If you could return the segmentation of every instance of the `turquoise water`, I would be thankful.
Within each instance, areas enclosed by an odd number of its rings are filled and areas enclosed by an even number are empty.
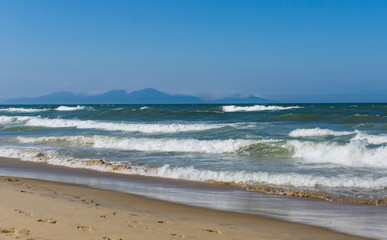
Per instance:
[[[333,194],[342,198],[359,199],[387,199],[387,104],[281,104],[277,105],[77,105],[34,105],[0,106],[0,157],[17,157],[27,161],[42,161],[50,164],[129,174],[199,181],[214,181],[231,183],[252,188],[266,187],[316,192],[323,195]]]

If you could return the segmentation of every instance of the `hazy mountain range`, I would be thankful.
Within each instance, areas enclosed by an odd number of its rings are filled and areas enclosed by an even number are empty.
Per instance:
[[[218,99],[214,100],[204,100],[198,97],[186,95],[172,95],[150,88],[145,89],[128,93],[124,90],[115,90],[106,92],[102,94],[95,95],[75,94],[71,92],[58,92],[33,98],[18,98],[5,101],[4,104],[189,104],[212,103],[267,103],[272,101],[262,98],[253,96],[243,97],[238,96]]]

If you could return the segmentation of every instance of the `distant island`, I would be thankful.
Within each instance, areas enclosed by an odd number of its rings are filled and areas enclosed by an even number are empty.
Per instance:
[[[221,103],[233,104],[231,103],[239,104],[265,103],[274,102],[269,100],[251,95],[247,97],[243,97],[237,96],[212,100],[204,100],[198,97],[186,95],[173,95],[162,92],[152,88],[147,88],[141,90],[128,93],[124,90],[115,90],[96,95],[76,94],[69,92],[57,92],[33,98],[19,98],[7,100],[2,104],[193,104],[216,103],[223,104]]]

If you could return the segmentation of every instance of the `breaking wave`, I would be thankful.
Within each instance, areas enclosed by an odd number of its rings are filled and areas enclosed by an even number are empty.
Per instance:
[[[323,129],[316,127],[318,128],[308,129],[296,129],[290,132],[289,135],[291,137],[296,137],[300,138],[305,137],[309,137],[330,136],[341,136],[352,135],[356,134],[355,136],[351,138],[351,141],[358,140],[366,143],[367,144],[378,145],[387,144],[387,134],[373,135],[368,134],[357,130],[353,131],[336,131],[328,129]]]
[[[377,145],[387,144],[387,134],[374,135],[370,135],[365,133],[359,132],[356,136],[351,139],[351,140],[355,140],[364,141],[368,144]]]
[[[0,111],[5,112],[11,112],[24,113],[28,113],[41,112],[48,111],[51,109],[43,108],[45,109],[29,108],[1,108]]]
[[[126,174],[158,177],[196,181],[209,181],[226,182],[238,184],[250,184],[248,185],[261,184],[292,187],[313,187],[348,188],[363,188],[375,190],[384,189],[387,184],[387,177],[376,177],[364,176],[360,177],[344,175],[337,175],[329,177],[304,174],[290,173],[249,172],[245,171],[225,171],[205,170],[197,169],[193,167],[173,167],[166,165],[156,168],[150,168],[116,162],[111,162],[104,160],[82,159],[67,158],[50,151],[44,152],[37,151],[36,149],[16,149],[12,147],[0,147],[0,156],[18,158],[25,161],[43,162],[49,164],[77,168],[85,168],[100,171],[121,173]]]
[[[282,110],[297,109],[302,107],[296,106],[283,107],[281,106],[267,106],[263,105],[247,106],[239,106],[232,105],[228,106],[223,106],[222,108],[223,112],[245,112],[264,111],[277,111]]]
[[[17,116],[13,117],[9,116],[0,116],[0,123],[1,125],[10,124],[20,123],[25,122],[29,120],[35,118],[33,117],[29,117]]]
[[[254,144],[272,142],[275,140],[247,140],[243,139],[215,140],[178,139],[164,138],[156,139],[158,138],[131,138],[113,137],[96,135],[94,136],[75,136],[53,137],[45,137],[33,138],[19,137],[15,140],[20,143],[43,144],[50,144],[66,146],[77,146],[97,148],[112,149],[131,151],[145,151],[168,152],[183,152],[206,153],[214,154],[217,153],[234,153],[242,150]]]
[[[308,141],[304,142],[295,140],[287,141],[287,146],[291,149],[293,153],[292,157],[300,159],[304,162],[309,163],[337,164],[345,166],[356,167],[386,168],[387,168],[387,146],[382,146],[375,148],[371,148],[367,147],[368,143],[367,141],[357,140],[352,140],[344,146],[334,142],[316,142]]]
[[[336,131],[328,129],[323,129],[316,127],[318,128],[308,129],[296,129],[290,132],[289,135],[291,137],[306,137],[325,136],[341,136],[354,134],[358,132],[359,131],[351,131],[353,132],[347,131]]]
[[[10,117],[4,116],[0,118],[0,124],[7,124],[14,123],[23,124],[26,126],[38,127],[55,128],[68,128],[89,129],[93,129],[111,131],[136,132],[149,133],[175,133],[179,132],[202,131],[224,127],[230,124],[207,124],[195,123],[191,124],[187,123],[177,123],[163,124],[141,123],[109,122],[90,120],[85,120],[53,119],[37,117]]]
[[[91,109],[91,107],[81,106],[79,105],[75,107],[64,106],[60,106],[55,109],[57,111],[77,111],[82,110]]]

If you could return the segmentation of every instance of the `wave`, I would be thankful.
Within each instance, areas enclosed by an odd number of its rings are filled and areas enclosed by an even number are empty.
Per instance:
[[[318,128],[308,129],[296,129],[290,132],[289,135],[291,137],[296,137],[300,138],[305,137],[309,137],[330,136],[343,136],[356,134],[355,136],[351,138],[351,141],[359,140],[367,144],[378,145],[387,144],[387,134],[373,135],[368,134],[357,130],[353,131],[336,131],[328,129],[323,129],[316,127]]]
[[[296,106],[283,107],[281,106],[267,106],[263,105],[247,106],[239,106],[232,105],[228,106],[223,106],[222,108],[223,112],[243,112],[262,111],[275,111],[284,110],[297,109],[302,107]]]
[[[271,142],[276,140],[247,140],[243,139],[213,140],[180,139],[163,138],[159,139],[155,138],[129,138],[115,137],[95,135],[96,136],[74,136],[52,137],[41,137],[35,138],[21,137],[17,137],[16,141],[20,143],[43,144],[50,144],[66,146],[76,146],[97,148],[122,150],[129,151],[144,151],[167,152],[183,152],[206,153],[214,154],[219,153],[235,153],[251,146],[255,144]]]
[[[60,106],[54,109],[57,111],[76,111],[88,109],[91,109],[91,107],[81,106],[79,105],[75,107],[64,106]]]
[[[89,120],[77,120],[55,119],[35,118],[27,121],[26,124],[28,126],[33,126],[55,128],[60,128],[73,127],[81,129],[96,129],[110,131],[138,132],[147,133],[175,133],[179,132],[202,131],[216,128],[220,128],[226,125],[216,124],[182,124],[178,123],[166,124],[156,124],[134,123],[119,123],[105,122]]]
[[[142,166],[131,165],[130,163],[111,162],[104,160],[67,158],[51,151],[42,152],[37,149],[30,148],[28,149],[17,149],[13,147],[0,147],[0,156],[18,158],[25,161],[43,162],[49,164],[77,168],[84,168],[107,172],[113,172],[125,174],[158,177],[196,181],[207,181],[225,182],[245,185],[273,185],[285,187],[300,187],[319,188],[323,187],[336,188],[362,188],[374,190],[384,189],[387,184],[387,177],[375,177],[365,176],[361,177],[344,175],[339,175],[328,177],[294,173],[280,173],[258,172],[236,171],[218,171],[197,169],[193,167],[173,167],[166,165],[156,168],[149,168]]]
[[[144,106],[139,109],[144,110],[149,109],[149,107],[145,106]]]
[[[0,116],[0,124],[2,125],[9,124],[15,121],[15,118],[13,117],[4,116]]]
[[[287,141],[287,146],[291,149],[293,158],[297,158],[306,163],[336,164],[345,166],[354,167],[387,168],[387,146],[381,146],[377,148],[367,148],[368,143],[366,141],[356,140],[352,140],[348,143],[344,145],[340,145],[334,142],[314,142],[308,141],[304,142],[295,140]]]
[[[347,131],[336,131],[328,129],[323,129],[316,127],[317,128],[309,129],[296,129],[290,132],[289,135],[291,137],[309,137],[328,136],[341,136],[354,134],[358,132],[359,131],[351,131],[353,132]]]
[[[28,113],[39,112],[48,111],[51,109],[45,109],[47,108],[42,109],[32,108],[1,108],[0,111],[5,112],[11,112],[24,113]]]
[[[0,116],[0,123],[1,125],[10,124],[25,122],[29,120],[35,118],[33,117],[16,116],[13,117],[9,116]]]
[[[368,144],[377,145],[387,144],[387,134],[374,135],[370,135],[362,132],[359,132],[356,136],[351,139],[352,141],[355,140],[364,141]]]
[[[12,117],[4,116],[0,116],[0,124],[9,124],[14,123],[32,127],[61,128],[95,129],[99,130],[112,131],[134,132],[151,133],[176,133],[181,132],[202,131],[220,128],[234,124],[217,124],[195,123],[192,124],[188,123],[150,124],[146,123],[128,123],[122,122],[118,123],[114,122],[108,122],[92,120],[83,120],[61,119],[60,118],[54,119],[35,117],[28,117],[18,116]]]

